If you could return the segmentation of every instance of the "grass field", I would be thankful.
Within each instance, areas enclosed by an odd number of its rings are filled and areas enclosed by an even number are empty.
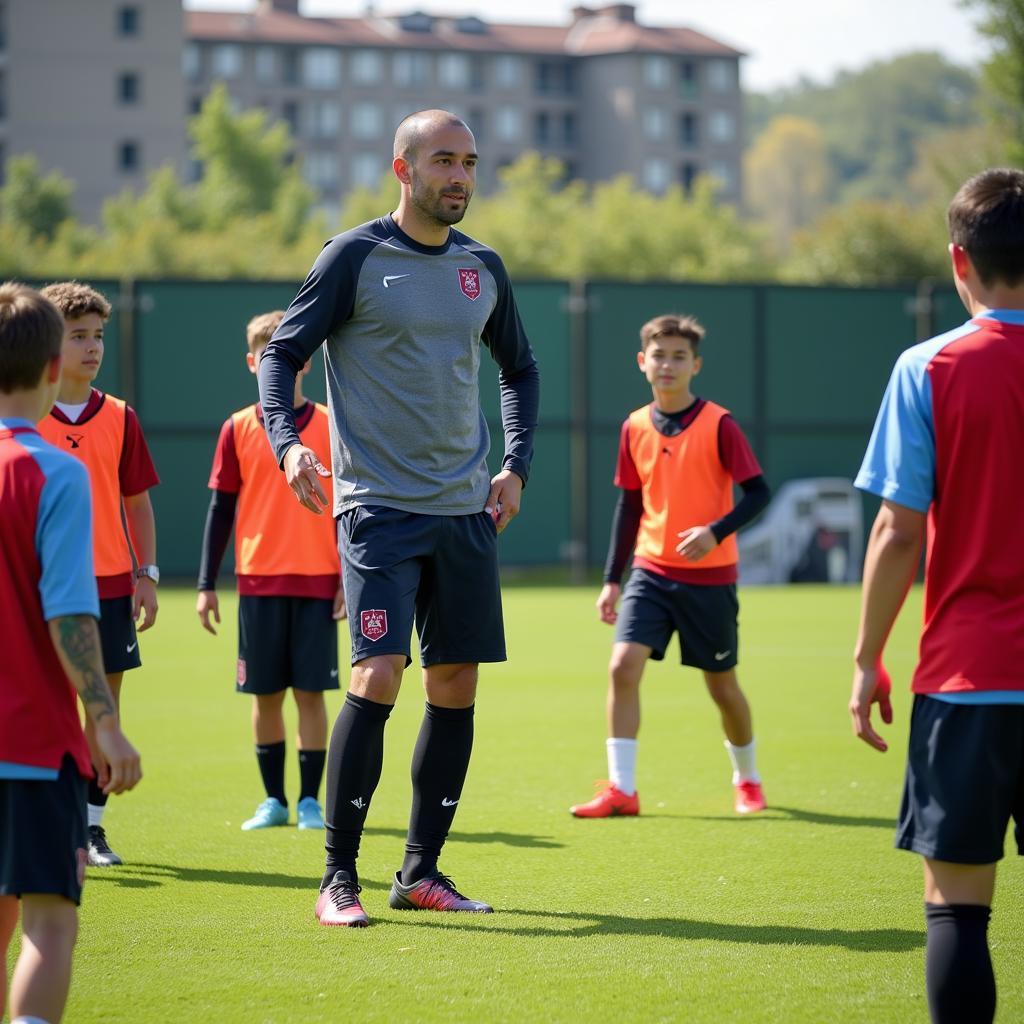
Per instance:
[[[312,915],[322,864],[322,834],[280,829],[244,834],[238,828],[262,796],[251,748],[248,699],[233,694],[235,601],[226,597],[224,631],[212,639],[195,622],[192,592],[163,590],[159,626],[142,638],[145,666],[125,683],[125,730],[143,753],[146,777],[134,793],[112,800],[105,825],[128,864],[88,875],[68,1022],[178,1022],[475,1021],[924,1022],[922,899],[918,858],[892,850],[893,820],[898,803],[920,597],[915,591],[895,631],[887,661],[898,689],[890,753],[880,756],[852,738],[845,708],[858,594],[847,588],[750,589],[743,592],[741,678],[752,703],[769,811],[751,820],[732,815],[728,764],[715,711],[697,674],[666,659],[645,677],[639,773],[642,818],[577,822],[566,813],[605,772],[603,706],[610,631],[595,620],[596,589],[510,588],[505,593],[510,662],[483,670],[473,765],[442,865],[463,891],[494,903],[495,915],[471,917],[390,911],[385,903],[391,876],[401,861],[410,795],[408,764],[423,705],[415,668],[388,727],[384,774],[370,811],[360,864],[370,929],[321,929]],[[1001,869],[991,940],[1000,985],[1000,1022],[1024,1020],[1024,868],[1010,856]],[[294,805],[298,766],[289,740],[289,793]],[[332,719],[341,695],[331,694]]]

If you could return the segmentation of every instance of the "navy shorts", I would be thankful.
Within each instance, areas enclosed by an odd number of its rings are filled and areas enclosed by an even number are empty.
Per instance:
[[[121,597],[100,599],[99,633],[105,672],[109,675],[140,667],[142,663],[133,615],[133,599],[130,595]]]
[[[87,782],[80,775],[72,757],[66,754],[57,780],[0,779],[0,896],[57,895],[80,904],[87,860]]]
[[[244,596],[239,597],[238,615],[239,651],[236,676],[236,692],[258,695],[277,693],[289,687],[306,691],[320,692],[339,688],[337,637],[337,623],[333,618],[333,601],[329,599],[282,596]]]
[[[681,651],[681,664],[712,672],[721,672],[734,668],[738,662],[738,598],[735,584],[697,585],[679,582],[644,569],[634,569],[624,589],[615,632],[615,641],[637,643],[651,647],[653,660],[662,660],[673,632],[678,632]]]
[[[962,864],[990,864],[1002,859],[1008,822],[1013,817],[1018,854],[1024,855],[1024,705],[960,705],[917,694],[913,703],[906,775],[895,845],[933,859]]]
[[[441,516],[411,513],[383,506],[357,506],[341,514],[344,585],[349,612],[353,664],[375,655],[404,655],[409,664],[411,633],[415,621],[422,665],[498,662],[506,659],[497,555],[497,528],[488,512],[457,516]]]

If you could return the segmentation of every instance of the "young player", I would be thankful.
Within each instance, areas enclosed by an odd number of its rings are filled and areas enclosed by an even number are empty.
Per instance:
[[[41,293],[58,307],[64,318],[63,363],[60,387],[54,407],[38,426],[43,439],[83,461],[89,473],[94,509],[94,562],[100,601],[100,634],[107,681],[119,708],[123,673],[142,665],[137,634],[149,629],[155,622],[158,610],[155,523],[148,490],[159,482],[137,416],[124,401],[92,387],[104,357],[104,328],[112,307],[98,291],[75,281],[48,285]],[[88,785],[89,863],[98,867],[122,864],[122,860],[110,847],[102,824],[107,797],[95,779]],[[86,718],[86,734],[92,751],[97,752],[92,722]]]
[[[759,465],[737,423],[724,408],[691,394],[691,382],[703,364],[698,348],[706,332],[694,318],[664,314],[641,327],[638,366],[652,387],[654,402],[633,412],[623,424],[615,480],[621,492],[614,518],[603,587],[596,603],[601,621],[617,625],[609,672],[607,754],[610,780],[590,802],[571,807],[571,814],[585,819],[640,814],[635,775],[640,709],[639,686],[647,658],[663,659],[672,633],[678,631],[683,664],[702,669],[709,693],[719,708],[733,770],[736,812],[743,814],[763,810],[765,801],[757,768],[750,710],[737,679],[738,641],[736,588],[738,553],[734,532],[762,511],[771,496]],[[624,593],[621,613],[616,613],[621,577],[631,550],[634,554],[632,571]],[[733,482],[743,489],[742,500],[733,508]]]
[[[239,595],[239,648],[236,683],[238,692],[253,694],[252,718],[256,755],[267,797],[241,826],[244,831],[287,824],[289,815],[285,787],[286,746],[283,701],[290,685],[298,710],[298,753],[301,784],[296,819],[300,830],[325,828],[318,796],[326,760],[327,722],[324,691],[339,688],[336,621],[345,617],[336,523],[329,516],[313,523],[298,503],[282,477],[266,435],[261,407],[257,403],[231,415],[221,429],[209,483],[212,493],[203,542],[197,610],[202,627],[215,634],[211,619],[221,622],[215,584],[219,567],[234,525],[236,566]],[[327,409],[303,398],[301,381],[310,368],[308,361],[295,377],[294,414],[304,444],[324,451],[329,443]],[[246,327],[248,369],[255,374],[267,343],[285,314],[280,310],[254,317]]]
[[[96,620],[99,611],[90,544],[80,543],[92,530],[88,475],[81,464],[42,441],[34,425],[51,407],[59,386],[63,324],[59,311],[36,292],[9,282],[0,287],[0,528],[0,605],[4,610],[4,655],[0,662],[0,953],[0,1018],[4,1015],[7,992],[7,952],[20,915],[23,943],[11,983],[10,1018],[16,1022],[59,1022],[68,993],[86,859],[86,779],[94,773],[74,698],[77,689],[94,732],[100,784],[106,794],[132,789],[141,776],[139,756],[121,732],[115,702],[104,677]]]
[[[963,326],[906,350],[896,362],[856,484],[882,500],[865,555],[861,620],[857,639],[850,710],[856,735],[881,752],[888,747],[869,721],[872,702],[879,702],[883,721],[891,723],[890,682],[881,665],[884,644],[916,573],[926,533],[925,614],[912,690],[914,694],[905,784],[895,845],[923,856],[927,933],[926,988],[933,1021],[984,1024],[994,1018],[997,991],[986,937],[998,860],[1002,858],[1008,819],[1015,818],[1017,853],[1024,854],[1024,552],[1015,491],[1024,443],[1024,170],[993,169],[971,178],[959,189],[948,210],[952,270],[956,288],[971,317]]]

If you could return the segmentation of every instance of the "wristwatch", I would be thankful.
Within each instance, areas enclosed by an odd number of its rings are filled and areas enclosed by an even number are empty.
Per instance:
[[[148,578],[154,582],[154,584],[158,584],[160,580],[160,572],[158,566],[154,565],[142,565],[137,568],[135,572],[135,578],[138,579],[144,577]]]

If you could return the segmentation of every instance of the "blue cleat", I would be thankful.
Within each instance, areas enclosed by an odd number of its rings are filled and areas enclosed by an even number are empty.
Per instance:
[[[288,808],[276,799],[271,797],[266,799],[259,805],[251,818],[242,823],[241,828],[244,831],[287,825],[288,821]]]
[[[297,808],[297,825],[300,830],[323,830],[325,826],[322,810],[315,797],[306,797],[299,801]]]

